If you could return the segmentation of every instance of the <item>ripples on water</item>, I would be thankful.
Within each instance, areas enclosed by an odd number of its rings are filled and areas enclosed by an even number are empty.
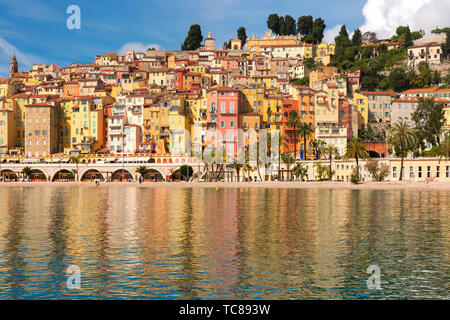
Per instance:
[[[317,299],[381,298],[392,299],[417,298],[448,298],[449,252],[449,217],[450,191],[388,190],[265,189],[253,188],[228,189],[200,188],[149,188],[113,186],[95,187],[40,187],[0,187],[0,299],[114,298],[255,299]],[[81,290],[66,289],[66,267],[77,264],[81,269]],[[367,266],[375,264],[381,268],[382,290],[367,290]]]

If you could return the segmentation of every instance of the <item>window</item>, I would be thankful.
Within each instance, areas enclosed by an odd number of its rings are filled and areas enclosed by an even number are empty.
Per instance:
[[[418,177],[421,178],[422,176],[422,168],[420,165],[418,168]]]
[[[414,167],[410,166],[410,177],[411,179],[414,178],[414,173],[413,168]]]
[[[437,166],[436,169],[436,178],[439,178],[440,176],[440,166]]]
[[[225,113],[226,111],[225,106],[225,102],[221,102],[221,113]]]
[[[446,178],[449,178],[450,176],[450,166],[446,166]]]
[[[225,127],[225,121],[221,121],[220,123],[220,127],[223,128]]]
[[[430,178],[431,176],[431,167],[429,166],[427,166],[427,178]]]
[[[234,102],[230,102],[230,113],[235,113],[235,106]]]
[[[230,127],[233,128],[234,128],[235,124],[235,122],[234,121],[230,121]]]
[[[396,179],[397,177],[397,167],[393,167],[393,179]]]

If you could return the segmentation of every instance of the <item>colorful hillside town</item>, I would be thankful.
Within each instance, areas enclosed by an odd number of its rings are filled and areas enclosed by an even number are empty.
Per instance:
[[[441,158],[448,159],[450,122],[450,87],[448,83],[448,58],[442,48],[448,40],[445,36],[423,37],[405,48],[405,42],[371,39],[359,42],[366,59],[375,59],[394,50],[404,49],[404,68],[441,68],[439,80],[424,84],[422,88],[406,88],[402,90],[367,88],[368,70],[345,70],[333,62],[343,43],[309,43],[297,35],[278,35],[269,30],[262,37],[236,38],[219,48],[210,32],[197,50],[158,50],[150,47],[146,52],[127,51],[124,55],[113,52],[97,55],[91,63],[74,63],[66,67],[36,64],[29,70],[19,71],[20,61],[12,56],[9,78],[0,78],[0,180],[5,181],[28,179],[39,181],[91,180],[181,180],[185,178],[256,181],[293,179],[349,181],[354,179],[354,168],[359,168],[355,179],[368,180],[377,178],[370,166],[387,167],[384,179],[390,180],[412,179],[450,181],[449,164]],[[141,168],[142,176],[119,167],[126,163],[141,166],[173,164],[173,168],[161,170]],[[90,171],[57,169],[69,165],[99,165]],[[434,109],[440,109],[438,118],[416,118]],[[108,163],[117,165],[118,173],[102,171]],[[34,168],[40,165],[51,165],[52,173]],[[435,132],[428,130],[434,121],[438,122]],[[190,168],[177,171],[183,165]]]

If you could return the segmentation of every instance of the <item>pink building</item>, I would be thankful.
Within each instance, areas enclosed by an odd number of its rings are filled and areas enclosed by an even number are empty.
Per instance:
[[[222,149],[230,153],[236,154],[238,150],[238,143],[239,113],[242,111],[243,99],[242,93],[238,90],[230,87],[215,87],[208,90],[207,94],[208,110],[207,114],[208,118],[208,128],[213,132],[215,128],[215,134],[209,131],[210,136],[206,138],[210,143],[209,147],[214,147],[217,149]]]

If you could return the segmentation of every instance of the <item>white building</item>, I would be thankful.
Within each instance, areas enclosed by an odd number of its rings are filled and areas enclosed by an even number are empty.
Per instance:
[[[315,139],[319,139],[325,141],[329,145],[333,145],[337,148],[340,155],[342,156],[345,154],[347,146],[347,129],[345,126],[331,125],[323,125],[315,127]]]
[[[417,67],[418,64],[423,61],[429,64],[440,64],[442,57],[442,51],[441,44],[437,43],[431,44],[427,44],[419,45],[408,47],[408,51],[407,55],[408,65],[412,67]]]

